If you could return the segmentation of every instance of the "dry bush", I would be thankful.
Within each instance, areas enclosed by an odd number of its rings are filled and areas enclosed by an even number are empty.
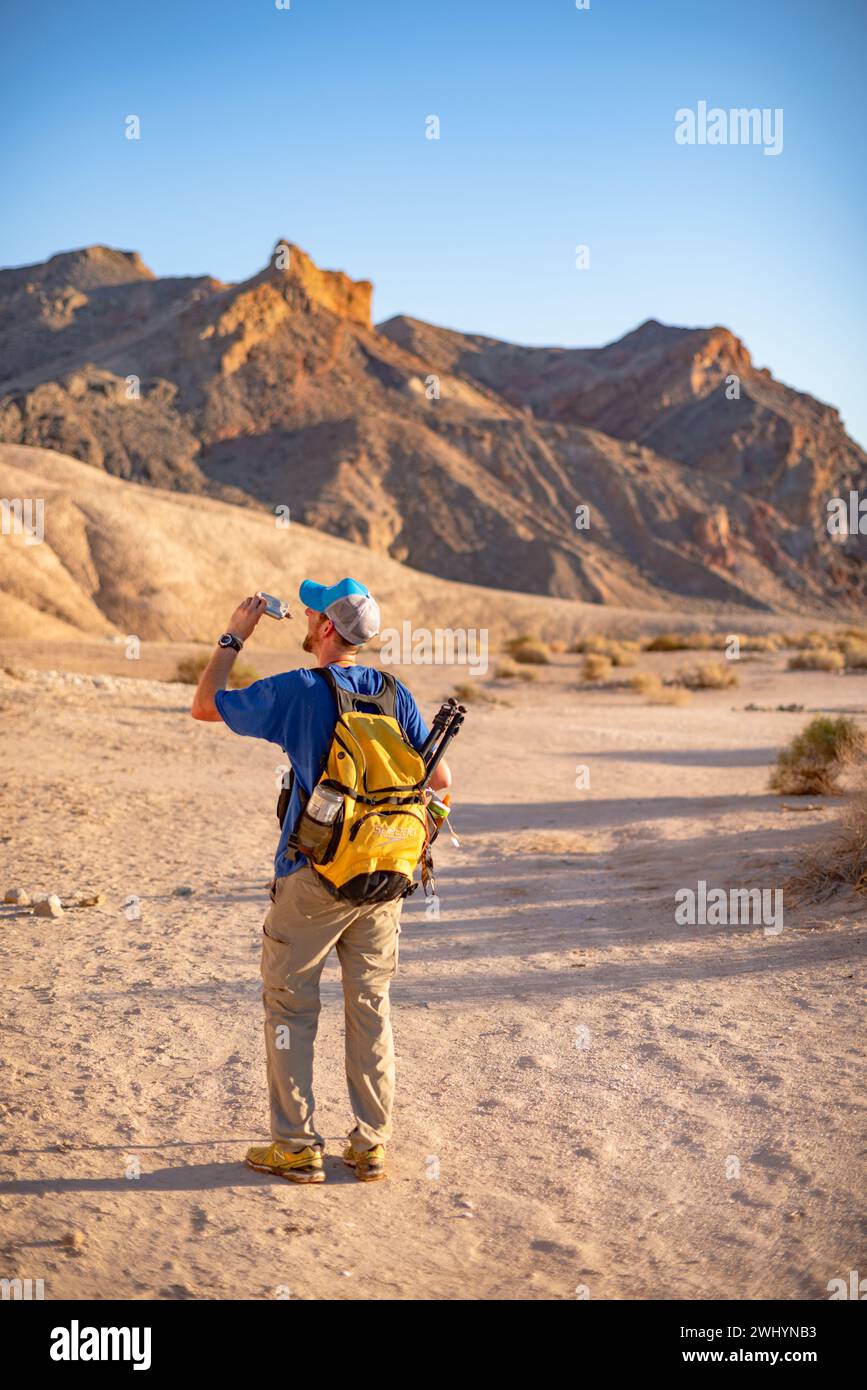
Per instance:
[[[629,687],[640,694],[647,694],[652,691],[662,688],[662,682],[658,676],[650,672],[639,670],[630,676],[628,682]]]
[[[525,681],[532,681],[538,679],[538,673],[534,670],[523,667],[510,659],[497,664],[494,670],[494,678],[500,680],[519,679]]]
[[[613,643],[607,654],[615,667],[621,667],[633,666],[636,661],[636,653],[627,645],[620,643]]]
[[[183,658],[178,661],[175,673],[172,679],[176,682],[192,685],[197,685],[202,674],[210,660],[211,653]],[[251,667],[242,663],[236,663],[232,669],[228,678],[228,687],[234,689],[246,687],[259,679],[258,673]]]
[[[867,670],[867,643],[849,638],[845,642],[843,653],[845,664],[847,670]]]
[[[772,653],[777,651],[786,644],[781,634],[774,633],[770,634],[745,635],[740,638],[741,646],[752,652],[765,652]]]
[[[561,639],[557,639],[549,642],[548,645],[550,652],[556,654],[564,654],[568,649],[568,645],[566,641]]]
[[[864,734],[853,720],[847,717],[834,718],[822,715],[815,718],[778,754],[776,767],[772,769],[769,782],[770,789],[782,795],[839,795],[839,775],[851,760],[862,755],[865,747]]]
[[[629,666],[635,664],[635,653],[640,650],[640,644],[634,640],[610,638],[594,634],[576,640],[571,650],[575,653],[606,656],[616,667]]]
[[[691,694],[685,689],[673,687],[666,687],[661,685],[659,689],[651,691],[647,698],[647,703],[651,705],[672,706],[684,706],[691,702]]]
[[[867,894],[867,761],[862,754],[847,761],[846,765],[855,775],[855,785],[851,799],[845,807],[830,837],[806,852],[800,868],[788,886],[795,897],[820,902],[845,887]]]
[[[648,704],[653,705],[680,706],[688,704],[691,698],[689,692],[681,688],[665,687],[659,677],[652,673],[639,671],[634,673],[629,680],[629,686],[637,692],[645,696]]]
[[[596,634],[589,634],[584,636],[579,636],[574,642],[571,648],[572,653],[578,654],[597,653],[604,653],[609,642],[609,638]]]
[[[803,649],[788,659],[787,670],[806,670],[832,672],[841,671],[845,665],[845,658],[841,652],[827,648],[818,648],[814,649]]]
[[[477,680],[471,683],[462,683],[455,687],[455,697],[463,704],[475,702],[486,703],[497,703],[496,697],[483,687]]]
[[[589,653],[585,658],[583,663],[582,674],[584,680],[590,682],[600,682],[611,676],[612,664],[608,657],[600,653]]]
[[[663,633],[655,636],[645,641],[643,648],[646,652],[664,652],[690,650],[690,641],[685,635],[673,633]]]
[[[739,675],[732,665],[724,662],[699,663],[692,667],[682,668],[678,674],[678,680],[689,690],[715,689],[723,689],[739,685]]]
[[[524,635],[507,643],[507,649],[514,660],[519,663],[537,665],[550,663],[549,648],[545,643]]]
[[[688,650],[707,650],[723,644],[724,637],[720,635],[696,632],[684,634],[680,633],[666,633],[658,634],[644,642],[643,649],[648,652],[664,652]]]
[[[786,634],[785,645],[802,650],[819,649],[826,649],[833,644],[833,639],[827,634],[815,631]]]

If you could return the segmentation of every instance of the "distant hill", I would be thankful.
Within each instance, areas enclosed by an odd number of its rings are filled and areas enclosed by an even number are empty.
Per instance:
[[[674,604],[735,604],[767,612],[849,612],[864,601],[867,578],[855,542],[835,546],[825,532],[826,500],[855,486],[867,493],[867,455],[846,435],[836,411],[754,369],[745,346],[725,328],[684,330],[652,322],[600,349],[531,348],[453,332],[399,316],[376,328],[370,322],[371,284],[318,268],[299,247],[280,242],[269,266],[246,282],[228,286],[208,276],[156,279],[135,253],[94,246],[0,274],[0,441],[56,450],[121,478],[270,511],[288,506],[293,519],[444,579],[659,612]],[[578,506],[589,507],[589,528],[575,527]]]

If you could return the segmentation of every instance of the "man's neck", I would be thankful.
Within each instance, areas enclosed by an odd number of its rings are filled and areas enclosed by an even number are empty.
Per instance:
[[[326,667],[333,664],[343,667],[351,667],[357,665],[357,657],[353,654],[348,655],[339,653],[332,653],[324,652],[318,655],[318,663],[320,667]]]

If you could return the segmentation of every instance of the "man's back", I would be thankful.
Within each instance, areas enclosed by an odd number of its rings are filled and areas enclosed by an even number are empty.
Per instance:
[[[286,843],[300,812],[303,798],[309,795],[320,775],[322,763],[332,739],[336,715],[335,701],[326,681],[312,670],[303,668],[258,681],[241,690],[222,690],[215,698],[217,709],[228,727],[238,734],[265,739],[283,749],[295,770],[295,781],[275,860],[275,876],[279,878],[308,862],[300,855],[292,862],[284,858]],[[402,682],[396,680],[396,717],[409,743],[419,751],[429,732],[412,694]],[[339,685],[361,694],[379,695],[383,685],[383,674],[373,666],[331,664],[328,668]]]

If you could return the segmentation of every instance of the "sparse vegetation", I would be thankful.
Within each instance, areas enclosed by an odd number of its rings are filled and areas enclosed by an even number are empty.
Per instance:
[[[514,661],[522,664],[541,665],[550,663],[549,647],[545,643],[525,635],[514,639],[507,643],[507,649]]]
[[[617,667],[630,666],[635,664],[636,654],[640,649],[640,644],[635,640],[611,638],[596,634],[592,634],[576,640],[571,650],[575,653],[589,655],[601,655],[606,657]]]
[[[585,681],[597,683],[610,677],[612,670],[612,663],[609,657],[600,653],[590,653],[585,656],[582,669],[582,676]]]
[[[641,694],[647,694],[652,690],[662,687],[662,683],[658,676],[650,672],[640,670],[635,672],[629,677],[628,684],[630,688]]]
[[[739,685],[739,674],[731,663],[723,662],[703,662],[687,668],[682,668],[677,677],[682,685],[691,690],[722,689]]]
[[[197,685],[202,674],[210,659],[210,653],[203,653],[196,656],[185,657],[178,661],[173,679],[177,682],[192,685]],[[229,687],[234,689],[243,688],[259,679],[258,673],[250,666],[237,662],[231,671],[228,681]]]
[[[839,775],[848,761],[863,754],[865,746],[864,733],[850,717],[817,716],[778,754],[777,763],[770,776],[770,789],[782,795],[831,795],[839,793]]]
[[[638,693],[644,695],[648,704],[655,705],[686,705],[690,700],[690,695],[688,691],[682,688],[664,686],[662,680],[653,673],[642,671],[636,671],[629,679],[629,687]]]
[[[804,648],[788,659],[787,670],[803,670],[833,672],[842,671],[845,665],[845,658],[841,652],[827,648],[818,648],[810,649]]]
[[[848,887],[862,893],[867,893],[867,759],[856,757],[855,766],[856,783],[851,802],[843,809],[839,822],[830,838],[807,852],[801,867],[791,882],[791,889],[797,897],[815,900],[826,899],[840,889]]]
[[[497,703],[496,697],[476,680],[475,682],[460,683],[455,689],[454,695],[461,703],[465,704],[474,702],[479,703]]]
[[[651,705],[674,706],[683,706],[689,703],[691,699],[690,693],[686,689],[674,687],[667,687],[660,684],[659,688],[651,690],[647,697],[647,703]]]
[[[867,670],[867,643],[859,640],[847,639],[843,651],[846,670]]]
[[[497,664],[494,671],[494,679],[501,680],[519,679],[525,681],[532,681],[538,679],[538,674],[535,670],[521,666],[513,660],[506,660]]]
[[[779,651],[785,644],[784,637],[777,633],[769,634],[754,634],[740,635],[741,647],[751,652],[762,652],[773,653]]]
[[[666,652],[686,650],[706,650],[716,645],[723,645],[723,637],[700,633],[683,634],[677,633],[663,633],[646,640],[643,645],[643,649],[647,652]]]

